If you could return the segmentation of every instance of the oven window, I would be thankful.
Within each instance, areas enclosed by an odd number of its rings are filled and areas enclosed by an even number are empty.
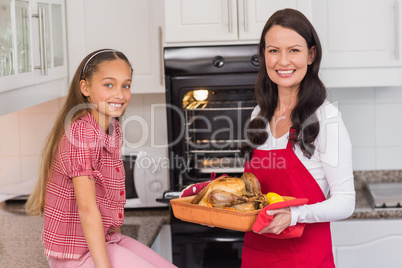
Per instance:
[[[212,88],[206,87],[202,89],[192,90],[185,93],[182,100],[183,106],[185,125],[183,149],[186,153],[185,157],[192,168],[189,173],[193,177],[198,178],[206,176],[207,177],[213,172],[220,174],[242,174],[244,170],[244,159],[240,154],[239,148],[247,142],[245,136],[244,128],[249,122],[250,116],[256,105],[254,98],[254,89],[251,87],[242,86],[238,87],[221,88],[217,87]]]
[[[126,179],[125,178],[126,193],[126,197],[127,199],[138,198],[138,196],[135,187],[134,180],[135,180],[134,176],[134,172],[137,155],[133,154],[129,155],[124,155],[122,156]]]

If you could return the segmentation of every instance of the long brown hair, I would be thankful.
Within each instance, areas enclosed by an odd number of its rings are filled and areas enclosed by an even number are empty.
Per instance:
[[[48,179],[51,175],[51,165],[58,149],[58,145],[65,132],[65,127],[84,115],[89,112],[91,106],[90,105],[86,97],[81,93],[80,86],[80,80],[86,80],[90,82],[92,76],[97,70],[98,65],[103,62],[118,59],[125,61],[130,67],[132,72],[131,64],[125,55],[121,52],[110,49],[101,49],[91,53],[84,58],[78,67],[71,82],[71,84],[64,105],[60,111],[53,127],[48,137],[43,150],[38,180],[32,193],[28,199],[26,205],[26,210],[29,215],[38,215],[43,216],[45,201],[46,188]]]
[[[266,131],[267,123],[271,121],[278,104],[278,87],[269,77],[266,70],[266,66],[264,54],[265,48],[265,38],[266,34],[275,24],[295,31],[305,39],[309,50],[315,46],[316,53],[315,58],[312,64],[308,66],[307,72],[300,85],[297,98],[297,103],[291,114],[292,127],[296,129],[295,138],[295,144],[299,144],[303,154],[309,158],[314,154],[314,142],[319,132],[319,124],[315,112],[324,102],[327,95],[325,87],[318,75],[322,56],[322,48],[317,34],[314,28],[307,18],[299,11],[292,9],[284,9],[276,12],[270,17],[265,25],[261,35],[259,46],[259,72],[257,78],[255,90],[255,96],[258,104],[261,110],[258,116],[250,122],[247,128],[247,136],[249,143],[241,148],[242,153],[247,157],[252,156],[253,149],[265,143],[268,137],[268,133]]]

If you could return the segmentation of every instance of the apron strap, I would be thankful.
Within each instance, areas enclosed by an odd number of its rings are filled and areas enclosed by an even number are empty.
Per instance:
[[[294,144],[296,143],[297,136],[296,135],[296,128],[294,128],[293,125],[290,129],[289,134],[289,138],[287,146],[287,149],[292,149]]]

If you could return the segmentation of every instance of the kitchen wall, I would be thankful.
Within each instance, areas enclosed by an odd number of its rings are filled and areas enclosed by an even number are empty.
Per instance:
[[[345,88],[329,89],[329,98],[330,102],[336,102],[341,112],[353,144],[353,158],[355,170],[377,170],[402,169],[402,159],[399,154],[402,150],[402,139],[399,135],[402,131],[401,117],[402,113],[402,88]],[[42,147],[55,119],[57,112],[65,99],[61,98],[10,114],[0,117],[0,123],[2,127],[0,133],[0,187],[2,186],[36,179]],[[126,146],[132,147],[145,146],[162,146],[167,144],[167,137],[166,116],[163,105],[165,101],[164,94],[134,94],[122,121],[125,130]]]
[[[0,123],[1,127],[0,136],[0,186],[8,185],[31,180],[37,178],[39,159],[43,145],[48,134],[56,117],[58,110],[64,100],[62,98],[51,101],[9,114],[0,117]]]
[[[393,87],[389,88],[338,88],[329,90],[329,99],[332,101],[338,101],[340,110],[349,133],[353,146],[353,162],[354,170],[383,170],[402,169],[402,158],[399,156],[402,149],[402,140],[399,135],[402,131],[401,117],[402,113],[402,87]]]

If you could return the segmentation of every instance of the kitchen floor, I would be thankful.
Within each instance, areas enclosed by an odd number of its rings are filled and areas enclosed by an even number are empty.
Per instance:
[[[43,247],[40,239],[43,222],[43,218],[25,215],[26,214],[22,207],[24,201],[15,201],[11,202],[7,202],[7,206],[4,202],[0,203],[0,227],[2,231],[0,242],[0,267],[15,268],[42,268],[49,267],[45,256],[43,252]]]

